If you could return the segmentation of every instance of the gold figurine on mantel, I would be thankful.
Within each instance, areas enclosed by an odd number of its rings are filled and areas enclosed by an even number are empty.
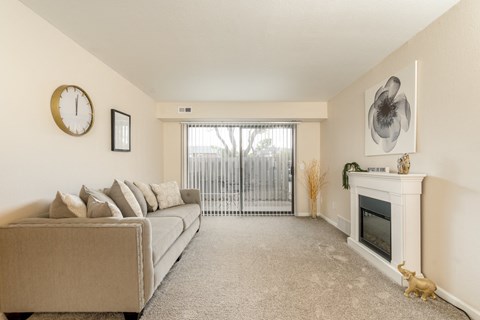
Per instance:
[[[397,266],[398,271],[402,274],[404,279],[408,281],[409,284],[407,289],[405,290],[404,294],[406,297],[410,297],[410,293],[414,293],[418,297],[421,291],[422,294],[421,299],[425,302],[429,296],[433,299],[436,299],[435,291],[437,290],[436,284],[431,280],[427,278],[421,278],[415,277],[416,273],[403,268],[405,261],[404,261]]]
[[[410,159],[408,154],[406,152],[404,155],[397,160],[397,164],[398,174],[408,174],[410,169]]]

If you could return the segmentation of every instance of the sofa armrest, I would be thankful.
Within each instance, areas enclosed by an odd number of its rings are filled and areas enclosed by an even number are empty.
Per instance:
[[[186,204],[195,204],[195,203],[201,206],[201,202],[200,191],[199,189],[181,189],[180,191],[182,199]]]
[[[63,219],[27,218],[0,228],[0,312],[140,312],[153,293],[153,266],[151,242],[151,229],[150,220],[143,218],[100,218],[96,219],[82,218]]]

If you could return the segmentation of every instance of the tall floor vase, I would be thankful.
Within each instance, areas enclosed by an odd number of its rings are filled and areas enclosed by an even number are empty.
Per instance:
[[[309,201],[310,215],[312,219],[316,219],[317,217],[317,199],[309,199]]]

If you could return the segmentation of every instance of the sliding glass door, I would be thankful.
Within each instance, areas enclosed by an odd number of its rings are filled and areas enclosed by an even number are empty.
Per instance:
[[[268,124],[185,124],[186,140],[185,174],[187,187],[200,189],[204,208],[204,215],[293,215],[293,186],[294,142],[295,126],[291,124]]]

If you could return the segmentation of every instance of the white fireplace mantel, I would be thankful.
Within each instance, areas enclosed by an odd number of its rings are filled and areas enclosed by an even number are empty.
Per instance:
[[[397,265],[403,261],[407,262],[405,267],[421,275],[421,202],[422,184],[425,174],[410,174],[406,175],[387,173],[349,172],[351,214],[351,230],[348,245],[360,254],[397,283],[402,284],[402,276],[397,270]],[[391,262],[389,262],[359,242],[359,195],[361,195],[391,203]]]

